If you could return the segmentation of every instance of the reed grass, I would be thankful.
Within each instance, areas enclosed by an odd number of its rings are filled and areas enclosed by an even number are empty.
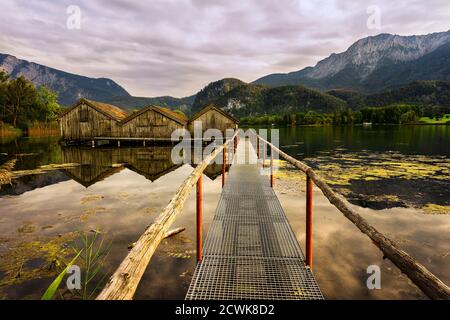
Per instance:
[[[33,123],[28,126],[27,132],[28,136],[32,137],[51,136],[57,136],[60,134],[60,130],[59,125],[57,122],[45,122],[41,123]]]

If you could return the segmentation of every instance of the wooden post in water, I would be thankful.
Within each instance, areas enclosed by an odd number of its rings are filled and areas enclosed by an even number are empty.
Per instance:
[[[146,145],[146,141],[144,139],[143,141],[143,147],[147,146]]]
[[[92,148],[95,148],[95,140],[92,140],[91,142]]]
[[[120,140],[117,140],[117,146],[120,147]]]
[[[312,186],[312,181],[308,174],[306,180],[306,265],[310,267],[312,270],[312,191],[313,187]]]
[[[224,187],[225,181],[225,175],[226,169],[225,164],[226,166],[226,146],[224,147],[222,153],[223,151],[222,168],[222,188]]]
[[[197,181],[196,192],[196,231],[197,251],[197,260],[199,263],[202,259],[202,177],[201,174]]]
[[[273,148],[269,149],[271,150],[271,159],[270,164],[271,168],[270,179],[270,185],[272,189],[274,186],[274,182],[273,165]]]
[[[261,158],[260,157],[260,147],[259,136],[257,136],[257,159]]]

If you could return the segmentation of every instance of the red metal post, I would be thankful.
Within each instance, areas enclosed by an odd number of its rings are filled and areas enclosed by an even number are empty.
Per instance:
[[[223,150],[223,157],[222,162],[223,160],[222,169],[222,189],[224,186],[225,182],[226,162],[226,145]]]
[[[202,259],[202,176],[200,176],[197,182],[197,187],[196,192],[197,190],[196,207],[196,230],[197,250],[197,260],[199,263]]]
[[[312,193],[313,187],[311,178],[307,175],[306,194],[306,265],[308,265],[312,270]]]
[[[271,168],[270,179],[270,185],[273,189],[274,185],[274,181],[273,166],[273,150],[271,147],[271,160],[270,164]]]

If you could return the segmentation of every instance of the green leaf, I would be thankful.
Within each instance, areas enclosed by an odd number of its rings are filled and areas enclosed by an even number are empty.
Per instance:
[[[55,294],[58,289],[60,284],[64,277],[67,271],[73,264],[80,255],[82,253],[83,249],[78,252],[78,253],[66,267],[49,286],[41,298],[41,300],[52,300]]]

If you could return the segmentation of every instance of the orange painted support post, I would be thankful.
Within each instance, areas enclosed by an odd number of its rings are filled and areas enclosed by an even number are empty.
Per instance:
[[[271,160],[270,164],[271,168],[270,181],[270,185],[272,189],[274,186],[274,182],[273,165],[273,150],[271,147]]]
[[[311,177],[307,176],[306,195],[306,265],[308,265],[312,270],[312,189],[313,189]]]
[[[202,259],[202,177],[201,175],[197,181],[197,187],[196,192],[197,190],[196,207],[196,229],[197,251],[197,260],[199,263]]]
[[[222,189],[224,186],[225,182],[226,164],[226,145],[223,150],[222,168]]]

